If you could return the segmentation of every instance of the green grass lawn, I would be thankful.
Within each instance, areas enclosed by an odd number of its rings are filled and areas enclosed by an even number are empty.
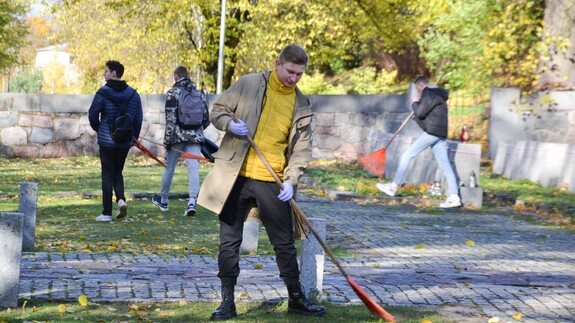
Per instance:
[[[0,322],[154,322],[208,322],[211,312],[219,305],[214,303],[196,302],[150,303],[124,303],[120,302],[108,303],[90,303],[86,306],[81,306],[78,302],[68,303],[45,301],[28,301],[19,308],[0,311]],[[325,317],[304,317],[293,314],[287,314],[287,301],[276,304],[248,303],[237,303],[238,317],[227,322],[383,322],[374,316],[363,305],[346,305],[324,304],[328,311]],[[447,322],[453,322],[429,310],[418,308],[394,307],[386,307],[386,310],[393,314],[398,322],[413,323],[419,323],[425,320],[436,323]]]
[[[108,223],[95,222],[95,218],[101,211],[100,184],[100,166],[98,157],[78,157],[55,159],[0,159],[0,212],[17,212],[20,182],[36,182],[39,186],[39,192],[35,251],[153,253],[163,255],[216,254],[218,243],[218,223],[217,216],[199,206],[195,217],[184,217],[183,213],[187,200],[187,171],[184,165],[178,166],[171,191],[182,194],[183,199],[175,198],[170,201],[168,212],[162,212],[150,202],[150,194],[159,191],[163,169],[145,156],[129,156],[125,171],[126,192],[138,196],[128,198],[128,217]],[[205,322],[217,304],[200,302],[149,304],[132,304],[121,302],[90,304],[84,307],[75,302],[67,304],[36,300],[30,301],[21,300],[20,308],[0,310],[0,322],[56,321],[61,322],[86,321],[114,322],[118,321],[189,322]],[[510,181],[483,170],[480,182],[485,191],[484,208],[512,206],[517,198],[525,201],[522,211],[537,212],[541,215],[563,219],[562,225],[573,225],[575,194],[555,188],[544,188],[528,181]],[[366,172],[356,163],[324,163],[316,162],[305,172],[310,181],[301,187],[303,194],[322,195],[327,187],[367,195],[382,195],[374,185],[381,180]],[[240,315],[235,322],[300,322],[302,317],[285,314],[287,305],[283,302],[278,305],[239,303]],[[340,321],[345,322],[380,322],[363,306],[352,306],[325,304],[330,312],[325,318],[305,318],[306,322]],[[402,307],[385,307],[401,322],[450,322],[435,311]],[[427,184],[407,186],[399,195],[426,198]],[[258,251],[260,255],[273,254],[265,232],[261,231]],[[200,171],[202,180],[212,166],[203,162]]]
[[[177,168],[171,191],[178,196],[169,201],[169,211],[161,212],[151,201],[151,194],[159,192],[163,168],[149,159],[141,156],[130,156],[127,160],[124,174],[126,191],[129,205],[127,217],[110,223],[95,221],[95,217],[101,213],[101,178],[99,158],[95,157],[79,157],[55,159],[0,159],[0,172],[2,176],[0,183],[0,212],[14,212],[18,210],[18,195],[21,182],[37,182],[39,191],[35,247],[36,251],[81,252],[112,252],[178,254],[216,254],[218,246],[218,219],[215,214],[198,205],[196,215],[192,217],[183,216],[187,201],[187,170],[183,162]],[[265,232],[261,232],[261,240],[259,254],[272,254],[273,250],[267,240]],[[208,163],[202,163],[200,170],[202,179],[212,166]],[[137,197],[128,197],[135,193]]]
[[[148,158],[141,156],[129,156],[124,173],[127,193],[137,196],[128,198],[129,212],[127,218],[109,223],[96,222],[95,218],[101,211],[100,184],[100,166],[98,157],[78,157],[55,159],[0,159],[0,212],[17,212],[19,187],[21,182],[37,182],[39,187],[39,193],[35,247],[37,251],[82,252],[114,252],[180,254],[216,254],[218,244],[218,220],[216,215],[198,205],[196,217],[183,217],[187,199],[187,170],[183,164],[177,168],[172,187],[172,192],[182,194],[170,200],[168,212],[162,212],[150,202],[150,194],[159,191],[163,168]],[[480,182],[484,190],[484,209],[505,206],[514,206],[516,199],[526,203],[515,207],[518,211],[529,211],[564,225],[573,225],[575,214],[575,194],[555,188],[546,188],[525,180],[511,181],[482,170]],[[325,188],[344,190],[363,195],[382,195],[374,185],[382,180],[368,173],[358,163],[335,163],[315,162],[305,173],[311,182],[301,187],[302,194],[321,195],[326,193]],[[428,183],[419,185],[407,185],[398,196],[426,198],[434,198],[427,195]],[[260,234],[259,254],[274,254],[263,230]],[[202,162],[200,169],[201,179],[210,170],[211,164]]]

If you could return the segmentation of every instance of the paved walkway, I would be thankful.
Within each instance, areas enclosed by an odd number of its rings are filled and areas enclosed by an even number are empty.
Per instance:
[[[436,307],[444,305],[452,309],[450,315],[462,322],[486,322],[488,318],[497,316],[504,322],[515,322],[512,316],[521,312],[521,322],[575,322],[575,234],[565,232],[516,220],[511,217],[466,210],[450,210],[445,212],[407,207],[392,207],[380,204],[319,200],[307,200],[299,203],[308,217],[328,219],[328,246],[348,249],[358,256],[339,259],[349,274],[379,303],[385,305]],[[74,300],[83,292],[92,301],[175,301],[182,300],[219,302],[219,281],[216,276],[217,265],[215,256],[190,255],[181,258],[155,255],[76,253],[37,253],[23,254],[20,293],[21,298]],[[242,256],[241,270],[236,296],[241,301],[272,301],[287,297],[287,292],[280,280],[273,257]],[[322,300],[327,302],[362,304],[334,265],[326,258]]]

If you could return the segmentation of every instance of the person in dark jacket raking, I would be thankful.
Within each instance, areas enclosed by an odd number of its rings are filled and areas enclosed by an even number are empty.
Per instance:
[[[123,80],[124,66],[118,61],[111,60],[106,62],[106,67],[104,73],[106,84],[97,91],[90,107],[88,115],[91,128],[97,132],[102,178],[102,195],[103,211],[95,220],[101,222],[112,222],[112,200],[114,191],[118,209],[116,218],[124,218],[127,214],[127,206],[124,188],[123,170],[126,158],[133,143],[129,141],[121,144],[114,142],[111,135],[111,124],[118,118],[121,106],[133,118],[133,136],[138,140],[142,124],[143,116],[141,101],[139,94]]]
[[[378,189],[390,196],[395,196],[399,185],[403,184],[408,168],[412,160],[420,153],[428,147],[432,148],[435,158],[443,171],[447,181],[449,195],[446,201],[440,204],[440,207],[445,208],[460,207],[462,204],[459,195],[459,189],[454,172],[448,158],[446,141],[448,130],[448,111],[447,109],[448,91],[442,88],[434,88],[430,87],[427,79],[420,75],[414,82],[418,94],[413,100],[412,106],[414,113],[413,117],[416,122],[424,132],[421,136],[417,138],[407,151],[402,154],[398,169],[392,182],[385,184],[380,183],[376,184]]]

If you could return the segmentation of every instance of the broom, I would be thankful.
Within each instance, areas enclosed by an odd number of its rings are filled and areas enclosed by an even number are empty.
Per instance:
[[[199,156],[189,153],[173,148],[170,148],[177,152],[181,154],[181,156],[187,159],[205,160],[209,160],[211,159]],[[140,139],[147,141],[153,144],[165,147],[164,145],[154,141],[141,137]]]
[[[290,204],[297,215],[305,224],[312,233],[343,275],[345,276],[347,281],[358,296],[366,306],[372,313],[388,322],[395,322],[395,318],[372,299],[368,295],[351,276],[350,277],[326,244],[321,238],[294,199],[292,197]],[[259,149],[248,133],[245,137],[277,184],[283,190],[283,184],[265,157]],[[238,120],[234,114],[230,114],[230,116],[236,123]]]
[[[385,173],[386,151],[389,146],[398,134],[404,127],[410,119],[414,113],[413,110],[403,122],[398,129],[387,143],[384,148],[375,151],[367,155],[361,156],[358,160],[365,170],[374,175],[381,177]]]

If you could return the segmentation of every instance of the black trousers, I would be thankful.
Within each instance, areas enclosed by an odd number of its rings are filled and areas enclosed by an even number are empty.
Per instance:
[[[107,215],[112,215],[112,204],[113,192],[115,192],[116,198],[116,202],[123,198],[125,202],[124,182],[122,173],[129,150],[130,149],[111,148],[113,147],[99,146],[99,155],[101,163],[102,189],[102,199],[103,209],[102,214]]]
[[[230,194],[219,216],[220,222],[220,240],[218,260],[219,270],[218,276],[223,283],[235,285],[240,272],[239,261],[239,251],[243,234],[243,226],[251,205],[255,204],[259,208],[261,220],[266,230],[268,237],[274,248],[277,263],[281,277],[287,285],[299,283],[299,269],[297,259],[297,251],[294,245],[293,231],[291,219],[291,207],[289,202],[284,202],[276,198],[280,190],[275,182],[265,182],[239,177],[234,185]]]

